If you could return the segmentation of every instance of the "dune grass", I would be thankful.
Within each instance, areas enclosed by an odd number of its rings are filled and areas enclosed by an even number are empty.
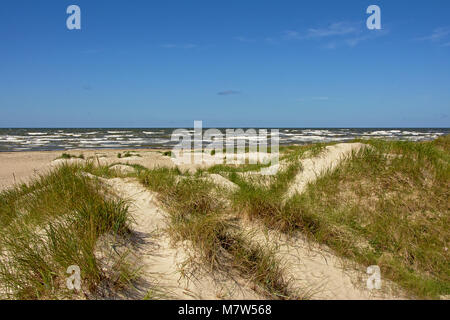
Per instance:
[[[193,176],[181,177],[179,171],[172,169],[156,169],[154,170],[141,170],[139,177],[143,184],[159,194],[159,198],[169,213],[169,225],[168,230],[174,241],[187,241],[191,243],[195,254],[190,262],[201,261],[202,265],[213,270],[236,270],[243,276],[256,284],[261,292],[270,298],[289,298],[288,286],[283,277],[280,266],[271,249],[253,244],[236,228],[228,215],[229,211],[224,201],[219,195],[220,190],[212,183]]]
[[[415,142],[390,142],[378,140],[364,141],[373,147],[365,149],[342,163],[336,170],[327,173],[311,184],[303,194],[294,196],[283,205],[279,199],[285,188],[285,178],[283,173],[279,174],[276,182],[267,187],[256,186],[234,179],[242,188],[234,196],[234,203],[248,215],[259,218],[268,226],[284,232],[302,231],[316,241],[326,244],[342,256],[350,258],[363,265],[380,265],[382,272],[382,276],[395,281],[415,296],[422,298],[437,298],[450,293],[450,258],[448,248],[450,238],[449,193],[450,174],[449,159],[449,137],[443,137],[432,142],[419,143]]]
[[[450,256],[447,248],[450,240],[449,189],[450,177],[448,137],[437,141],[424,143],[404,142],[368,141],[373,148],[367,148],[339,166],[337,170],[327,173],[308,187],[305,193],[292,199],[288,205],[295,208],[294,217],[301,221],[310,221],[309,233],[318,241],[328,245],[341,255],[352,258],[364,265],[379,265],[384,277],[394,280],[414,295],[421,298],[437,298],[450,293]],[[436,147],[444,145],[442,149]]]
[[[100,282],[111,281],[112,286],[122,286],[121,282],[127,278],[125,268],[116,279],[108,279],[108,275],[101,270],[95,256],[97,240],[101,235],[109,233],[119,236],[127,234],[129,220],[127,204],[113,195],[97,180],[81,174],[82,167],[65,164],[29,182],[0,193],[0,295],[5,298],[20,299],[57,299],[82,297],[84,293],[94,293]],[[66,272],[68,267],[74,265],[80,266],[82,281],[82,292],[68,291],[64,280],[69,276]]]
[[[228,178],[240,187],[232,196],[232,203],[235,210],[244,214],[251,219],[258,219],[262,221],[269,227],[278,229],[283,231],[287,231],[287,226],[283,225],[287,222],[282,216],[284,213],[284,206],[282,202],[283,197],[292,179],[300,169],[299,162],[294,162],[285,169],[281,170],[273,177],[264,180],[258,177],[245,177],[236,173],[231,173]]]
[[[259,219],[267,226],[287,233],[295,230],[297,225],[292,216],[293,216],[291,208],[283,203],[286,191],[297,173],[301,170],[300,160],[305,157],[314,157],[324,151],[325,144],[313,144],[315,145],[295,146],[281,148],[282,154],[280,158],[284,164],[275,176],[268,177],[250,176],[243,175],[238,173],[245,173],[250,165],[243,167],[243,170],[225,170],[221,173],[226,173],[228,178],[240,187],[231,197],[234,210],[246,215],[249,219]]]
[[[141,155],[133,151],[126,151],[122,154],[123,153],[118,153],[117,156],[117,158],[121,158],[136,157],[142,157]]]
[[[84,155],[82,154],[77,155],[79,156],[66,153],[64,153],[59,157],[56,159],[85,159]]]
[[[259,163],[257,164],[251,164],[237,165],[217,164],[206,169],[202,170],[198,170],[198,172],[205,172],[217,174],[228,173],[236,173],[241,172],[241,173],[253,171],[258,171],[271,165],[270,163],[266,164]]]

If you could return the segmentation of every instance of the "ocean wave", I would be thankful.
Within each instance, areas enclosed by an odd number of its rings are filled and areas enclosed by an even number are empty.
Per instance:
[[[28,132],[30,133],[26,133],[31,136],[35,136],[42,135],[40,136],[47,135],[47,133],[37,132]]]
[[[110,138],[121,138],[122,136],[123,135],[119,135],[115,134],[117,135],[106,135],[103,137]]]
[[[107,133],[112,134],[128,133],[133,132],[131,131],[127,131],[123,130],[125,131],[107,131]]]
[[[138,130],[122,130],[118,129],[108,130],[98,129],[94,131],[79,129],[50,130],[43,132],[37,130],[15,129],[0,129],[0,151],[50,150],[58,150],[82,148],[87,148],[154,147],[171,147],[181,141],[177,140],[171,141],[173,130],[152,129]],[[413,129],[409,128],[377,129],[331,129],[327,128],[321,129],[314,129],[290,128],[288,129],[279,129],[279,138],[280,144],[298,144],[320,142],[346,141],[357,138],[366,139],[381,139],[415,141],[427,141],[449,133],[450,129]],[[271,129],[267,129],[267,137],[260,135],[256,128],[257,135],[249,137],[242,134],[235,136],[227,136],[225,130],[221,130],[223,134],[221,140],[224,144],[228,141],[235,142],[260,142],[266,139],[270,145]],[[187,130],[191,137],[192,143],[194,139],[194,130]],[[211,143],[204,140],[205,144]]]

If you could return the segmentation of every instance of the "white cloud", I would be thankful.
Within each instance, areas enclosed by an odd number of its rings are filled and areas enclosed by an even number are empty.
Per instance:
[[[291,30],[287,30],[283,32],[283,38],[287,40],[302,39],[304,38],[299,32]]]
[[[365,23],[357,22],[340,21],[332,23],[326,26],[310,28],[299,31],[295,30],[286,30],[281,33],[281,36],[274,37],[258,38],[236,37],[234,39],[241,42],[257,42],[263,39],[268,44],[275,44],[284,41],[303,41],[314,40],[322,43],[324,48],[329,49],[335,49],[342,46],[355,47],[361,42],[374,39],[389,33],[388,29],[384,28],[381,30],[368,30],[365,25]]]
[[[418,40],[435,42],[439,42],[446,38],[450,35],[450,27],[440,27],[433,30],[432,34],[429,35],[424,37],[418,38]]]
[[[343,36],[353,34],[357,34],[362,31],[354,24],[346,22],[337,22],[329,25],[330,26],[319,28],[309,28],[304,32],[300,32],[292,30],[287,30],[283,32],[283,38],[286,40],[293,40],[314,39],[318,39],[328,37],[339,36]]]
[[[362,31],[356,26],[346,22],[338,22],[331,24],[325,28],[318,28],[316,29],[312,28],[308,29],[307,38],[318,38],[334,36],[342,36],[352,34],[357,34]]]
[[[172,48],[185,49],[190,49],[197,48],[198,46],[194,44],[164,44],[159,47],[163,48],[172,49]]]

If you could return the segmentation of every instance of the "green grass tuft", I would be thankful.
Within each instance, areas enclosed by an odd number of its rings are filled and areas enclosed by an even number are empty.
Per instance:
[[[0,294],[6,298],[23,299],[56,299],[77,297],[83,294],[67,290],[65,283],[67,267],[77,264],[81,270],[83,293],[92,293],[101,282],[107,280],[107,275],[100,269],[95,256],[96,244],[100,236],[104,234],[127,235],[129,220],[127,203],[113,196],[98,179],[92,179],[83,174],[78,166],[65,164],[35,179],[31,182],[0,193]]]
[[[72,158],[79,159],[85,159],[84,155],[83,154],[77,155],[79,156],[68,154],[69,153],[64,153],[59,157],[56,159],[74,159]]]

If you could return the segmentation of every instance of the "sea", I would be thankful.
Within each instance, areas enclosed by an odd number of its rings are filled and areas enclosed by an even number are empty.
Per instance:
[[[0,128],[0,152],[43,151],[81,149],[140,149],[145,148],[168,149],[179,143],[177,139],[172,139],[172,135],[175,129],[171,128],[51,128]],[[342,142],[357,139],[368,139],[377,138],[393,140],[420,141],[428,141],[450,133],[450,128],[325,128],[283,128],[279,130],[280,145],[293,145],[322,142]],[[237,136],[231,139],[245,139],[245,136]],[[193,129],[187,129],[192,135]],[[221,130],[225,137],[225,128]],[[269,134],[272,128],[267,128]]]

